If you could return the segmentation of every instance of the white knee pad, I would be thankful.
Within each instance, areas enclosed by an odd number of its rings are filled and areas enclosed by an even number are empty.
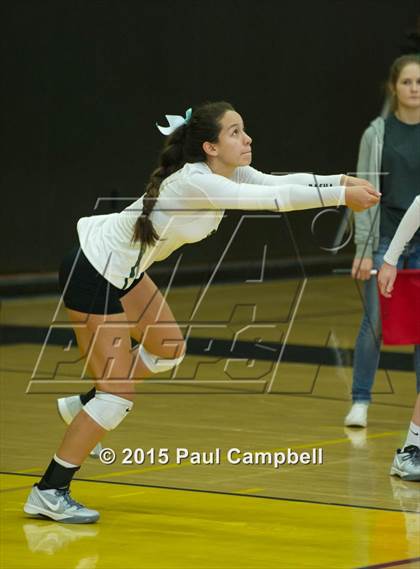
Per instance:
[[[95,422],[108,431],[115,429],[124,419],[133,406],[133,402],[124,398],[102,391],[96,391],[95,397],[90,400],[83,408],[83,409]]]
[[[139,351],[139,355],[143,362],[149,370],[153,373],[159,373],[167,371],[177,366],[184,360],[185,354],[178,358],[172,359],[165,359],[150,353],[140,344]]]

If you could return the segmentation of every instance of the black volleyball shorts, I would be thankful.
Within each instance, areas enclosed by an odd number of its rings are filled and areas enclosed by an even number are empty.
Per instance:
[[[59,286],[66,307],[81,312],[91,314],[116,314],[124,312],[120,299],[125,295],[140,282],[144,275],[140,275],[127,289],[119,289],[106,280],[91,264],[84,254],[79,245],[77,245],[65,256],[60,266],[59,273]]]

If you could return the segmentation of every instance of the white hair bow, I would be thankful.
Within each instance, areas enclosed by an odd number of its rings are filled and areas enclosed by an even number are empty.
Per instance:
[[[168,127],[162,127],[156,123],[156,125],[159,130],[163,135],[167,136],[173,133],[176,129],[185,124],[188,124],[192,114],[192,110],[190,107],[186,112],[184,117],[177,115],[165,115],[168,121],[169,125]]]

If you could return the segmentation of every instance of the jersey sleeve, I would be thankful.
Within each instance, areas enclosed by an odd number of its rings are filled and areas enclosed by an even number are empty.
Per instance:
[[[274,175],[264,173],[250,166],[244,166],[237,169],[235,173],[235,180],[239,183],[247,183],[271,186],[277,186],[289,184],[300,185],[304,185],[310,187],[314,187],[318,186],[319,188],[339,186],[343,174],[329,175],[321,175],[317,174],[301,173]]]
[[[191,209],[200,209],[207,208],[219,210],[250,210],[287,211],[345,205],[345,188],[341,186],[335,186],[324,188],[318,188],[297,184],[266,185],[253,183],[237,183],[222,176],[210,173],[194,173],[186,179],[188,197],[185,201]]]
[[[399,258],[403,251],[405,246],[412,238],[420,226],[420,195],[415,198],[415,199],[404,215],[384,257],[385,262],[396,267]]]

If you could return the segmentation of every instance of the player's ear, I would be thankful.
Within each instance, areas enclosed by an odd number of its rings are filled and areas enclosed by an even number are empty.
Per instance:
[[[212,156],[213,157],[218,155],[218,153],[217,149],[215,145],[207,141],[203,143],[202,147],[206,155]]]

